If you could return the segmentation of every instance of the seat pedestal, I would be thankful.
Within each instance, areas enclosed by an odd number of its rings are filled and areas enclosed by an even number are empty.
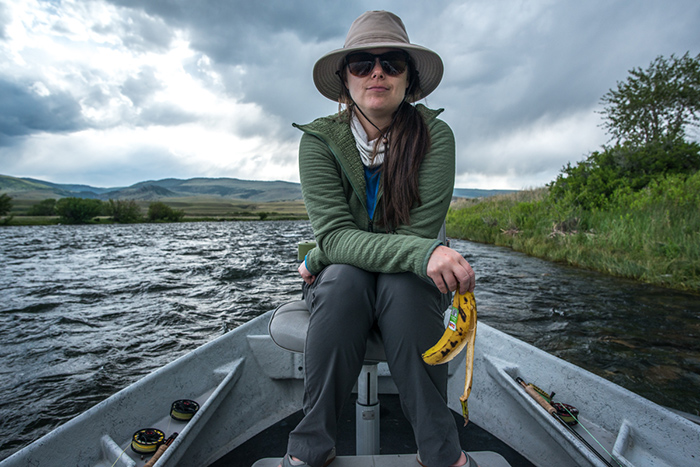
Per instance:
[[[380,404],[378,398],[378,366],[376,362],[366,362],[363,366],[359,376],[357,385],[358,391],[358,397],[356,403],[356,455],[376,455],[380,453]]]

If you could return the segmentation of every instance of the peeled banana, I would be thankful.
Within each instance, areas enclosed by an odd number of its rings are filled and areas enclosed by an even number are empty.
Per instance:
[[[432,347],[422,354],[423,361],[431,365],[437,365],[447,363],[458,355],[467,344],[465,383],[464,393],[460,398],[465,427],[469,420],[467,402],[471,391],[473,371],[474,347],[476,332],[477,309],[474,295],[471,291],[461,295],[458,290],[454,297],[448,325],[439,341]]]

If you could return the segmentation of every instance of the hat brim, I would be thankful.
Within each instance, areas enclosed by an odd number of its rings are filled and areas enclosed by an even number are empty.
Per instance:
[[[366,44],[359,46],[339,49],[329,52],[318,60],[313,69],[313,82],[321,94],[329,99],[337,102],[340,96],[342,88],[341,80],[336,73],[341,67],[344,57],[349,53],[371,49],[386,48],[405,50],[409,54],[420,76],[421,91],[415,100],[423,99],[436,89],[442,78],[444,70],[443,63],[439,55],[431,50],[421,46],[412,44],[398,44],[394,42]]]

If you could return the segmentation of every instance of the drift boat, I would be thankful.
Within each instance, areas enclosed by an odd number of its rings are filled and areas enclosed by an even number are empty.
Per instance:
[[[245,465],[237,460],[237,449],[258,434],[301,410],[303,390],[303,354],[286,350],[298,344],[285,344],[286,336],[270,336],[272,310],[168,364],[117,393],[1,462],[0,467],[82,466],[111,467]],[[478,425],[536,466],[700,466],[700,425],[623,388],[484,324],[479,322],[475,347],[473,386],[469,402],[470,424]],[[418,466],[415,451],[401,454],[381,454],[377,430],[380,424],[378,407],[383,397],[396,393],[387,365],[378,357],[367,357],[367,385],[363,376],[358,380],[357,427],[357,454],[352,456],[341,453],[332,465],[337,466]],[[449,363],[448,404],[462,419],[460,402],[465,376],[465,352]],[[482,467],[512,465],[496,451],[471,451],[472,458]],[[303,321],[294,340],[303,339],[304,304],[300,301],[287,304],[274,311],[277,316],[289,312]],[[547,411],[559,401],[578,409],[577,423],[569,414]],[[254,467],[277,467],[280,458],[262,455]],[[287,439],[275,440],[284,448]]]

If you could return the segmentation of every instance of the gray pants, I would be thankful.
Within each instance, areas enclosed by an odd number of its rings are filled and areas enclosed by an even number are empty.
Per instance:
[[[403,411],[412,426],[423,463],[430,466],[445,467],[457,461],[461,453],[456,424],[451,411],[446,404],[447,365],[429,366],[422,361],[421,354],[437,342],[444,331],[444,312],[449,304],[449,296],[441,294],[436,287],[412,273],[389,274],[371,273],[349,265],[331,265],[322,271],[311,286],[305,286],[304,296],[311,314],[305,349],[305,389],[303,405],[305,416],[290,435],[287,452],[314,467],[322,465],[335,443],[338,419],[343,405],[349,396],[362,366],[368,335],[375,322],[380,329],[392,377],[399,391]]]

